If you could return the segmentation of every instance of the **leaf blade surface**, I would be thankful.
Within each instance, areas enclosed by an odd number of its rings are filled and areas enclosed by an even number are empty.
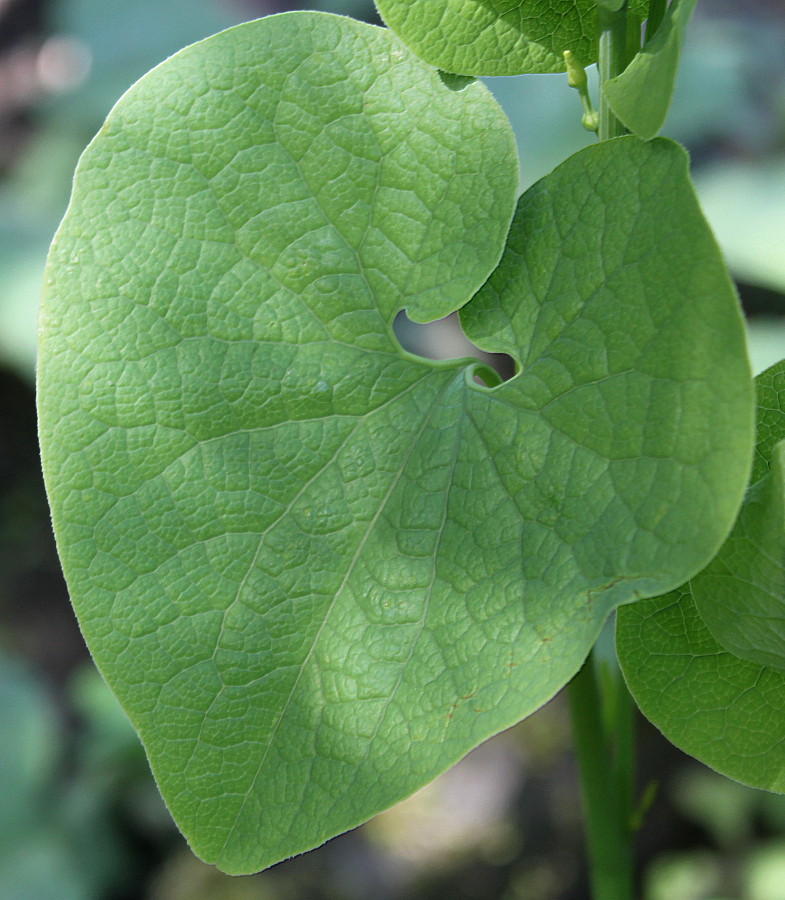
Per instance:
[[[491,393],[476,386],[465,363],[431,364],[402,353],[390,330],[399,308],[425,320],[465,304],[497,264],[507,234],[518,179],[508,122],[481,84],[451,90],[386,31],[321,14],[290,14],[250,23],[187,49],[151,73],[120,102],[79,166],[72,203],[52,249],[43,304],[39,403],[45,472],[63,565],[80,622],[97,662],[142,736],[164,797],[197,854],[231,872],[250,872],[316,845],[411,793],[480,742],[543,704],[578,669],[610,608],[639,594],[663,591],[701,567],[731,524],[734,483],[741,494],[749,452],[743,335],[735,298],[685,182],[685,159],[666,142],[647,147],[632,139],[573,158],[521,203],[522,231],[551,235],[526,263],[539,278],[553,268],[553,252],[575,264],[569,325],[594,334],[590,353],[614,357],[623,372],[561,353],[575,336],[508,316],[506,328],[524,371]],[[694,345],[702,303],[685,304],[682,318],[659,339],[650,321],[655,298],[625,278],[608,294],[597,287],[597,227],[609,217],[622,269],[633,271],[661,247],[660,216],[622,196],[596,212],[622,171],[626,181],[678,202],[701,248],[687,283],[680,272],[671,295],[719,293],[712,325]],[[656,426],[664,405],[649,413],[639,404],[641,385],[656,386],[669,368],[656,357],[669,346],[699,388],[676,399],[680,416],[703,436],[696,452],[668,456],[654,467],[666,488],[651,504],[633,477],[642,434]],[[684,511],[687,552],[672,560],[659,511],[666,500]],[[714,482],[719,463],[727,496],[703,521],[692,516],[699,481]],[[611,416],[599,445],[586,428],[564,427],[578,393],[583,414]],[[618,332],[616,303],[624,307],[657,348],[651,355]],[[554,237],[552,215],[564,204],[596,210]],[[542,373],[561,364],[573,390]],[[494,297],[489,288],[478,295],[473,316]],[[706,422],[705,391],[719,401]],[[636,222],[638,237],[625,256],[626,236]],[[480,318],[493,325],[499,310],[492,306]],[[649,519],[630,525],[632,506]],[[612,548],[591,536],[605,529]]]
[[[672,97],[684,34],[696,4],[697,0],[675,0],[668,8],[664,20],[654,36],[633,59],[623,73],[609,80],[604,87],[608,101],[614,113],[631,132],[645,139],[651,139],[659,132],[665,121]]]
[[[644,714],[674,743],[718,771],[751,786],[779,792],[785,791],[785,758],[782,748],[785,708],[782,701],[785,678],[779,663],[776,634],[761,631],[758,606],[759,582],[782,580],[782,493],[779,456],[785,434],[785,364],[779,363],[758,376],[758,441],[751,487],[730,537],[709,566],[678,591],[619,611],[617,639],[620,660],[630,689]],[[771,534],[755,535],[761,523],[776,524]],[[781,607],[781,593],[766,603]],[[723,618],[723,614],[739,619],[739,627]],[[774,558],[768,555],[775,546]]]
[[[424,60],[447,71],[472,75],[509,75],[565,71],[563,52],[570,49],[585,66],[596,61],[597,27],[596,4],[593,0],[526,0],[518,3],[507,0],[432,0],[425,4],[414,0],[377,0],[377,6],[384,21]],[[647,5],[645,0],[633,0],[629,8],[645,16]]]

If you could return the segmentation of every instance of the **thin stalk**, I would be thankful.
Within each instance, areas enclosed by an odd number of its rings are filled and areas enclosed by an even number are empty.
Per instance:
[[[598,9],[599,45],[598,52],[598,70],[600,85],[599,118],[599,140],[607,140],[624,134],[625,130],[623,125],[614,115],[607,101],[604,88],[606,82],[624,71],[627,61],[626,45],[627,37],[627,16],[626,5],[617,11],[611,11],[601,6]]]
[[[612,762],[610,794],[613,801],[611,806],[617,819],[614,833],[621,843],[616,862],[626,867],[624,876],[619,875],[628,893],[616,895],[621,899],[632,896],[632,866],[631,827],[634,759],[633,705],[614,652],[609,677],[613,685],[611,701],[606,698],[606,708],[611,707],[605,731],[600,723],[598,735],[606,738],[606,750],[612,749]],[[607,101],[605,83],[624,71],[632,55],[637,52],[640,40],[631,41],[626,0],[619,10],[613,11],[598,5],[598,69],[600,85],[599,118],[598,136],[601,141],[624,135],[626,130],[613,113]],[[649,13],[662,18],[668,0],[651,0]],[[596,669],[592,655],[589,660],[592,678],[596,680]]]
[[[615,614],[606,623],[595,645],[593,654],[596,677],[598,681],[606,745],[612,753],[613,776],[617,787],[620,813],[632,831],[634,778],[634,705],[619,665],[615,645],[616,619]]]
[[[617,811],[631,867],[630,827],[634,772],[634,755],[633,704],[614,653],[610,676],[614,686],[612,709],[607,732],[613,749],[613,764]],[[635,46],[629,47],[630,33],[626,1],[619,10],[614,11],[598,6],[598,65],[600,85],[599,124],[598,136],[601,141],[623,135],[626,130],[610,109],[605,93],[605,83],[623,72],[629,62],[629,57],[638,50],[639,39],[634,42]],[[668,0],[650,0],[650,13],[661,20]]]
[[[616,695],[612,731],[615,753],[615,769],[619,806],[619,811],[626,834],[627,841],[631,844],[633,831],[632,821],[633,813],[632,809],[633,801],[635,761],[634,726],[634,704],[617,661],[614,673],[616,684]],[[630,847],[630,858],[633,853]]]
[[[473,369],[473,374],[479,377],[487,388],[493,388],[502,384],[503,380],[498,371],[488,364],[476,364]]]
[[[579,772],[593,900],[633,900],[633,863],[631,817],[631,803],[633,772],[633,712],[630,698],[614,656],[613,666],[606,671],[606,690],[602,692],[598,684],[598,667],[593,650],[587,661],[566,688]],[[599,119],[599,140],[608,140],[625,134],[625,128],[613,113],[607,101],[605,87],[608,81],[623,72],[628,62],[627,45],[628,30],[626,3],[622,3],[621,9],[614,11],[598,5],[599,49],[598,67],[600,83]]]
[[[630,64],[642,48],[642,22],[641,17],[628,9],[627,22],[626,53],[625,68]]]
[[[648,15],[646,25],[646,30],[645,41],[648,43],[656,33],[663,21],[667,6],[667,0],[650,0]]]
[[[570,712],[581,787],[593,900],[633,900],[633,875],[631,837],[628,811],[622,807],[623,799],[620,795],[618,774],[609,763],[609,749],[607,745],[593,655],[591,655],[577,675],[572,680],[566,690]]]

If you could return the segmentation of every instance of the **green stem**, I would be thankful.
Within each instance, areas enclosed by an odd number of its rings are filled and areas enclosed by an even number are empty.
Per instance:
[[[625,68],[630,64],[642,48],[642,22],[640,16],[632,11],[628,9],[627,22],[626,53]]]
[[[617,788],[619,799],[619,811],[623,825],[627,830],[627,840],[632,841],[632,827],[635,755],[634,732],[634,705],[617,660],[614,673],[616,688],[616,700],[613,730],[615,741],[615,765]]]
[[[646,29],[645,42],[647,43],[653,38],[663,21],[667,6],[667,0],[650,0],[648,15],[646,25]]]
[[[598,56],[598,69],[600,84],[599,119],[599,140],[606,140],[625,134],[625,128],[613,113],[607,101],[604,87],[606,82],[624,71],[627,61],[626,45],[627,37],[627,12],[625,4],[619,11],[612,11],[600,6],[598,10],[599,43]]]
[[[616,617],[614,614],[606,623],[595,645],[593,654],[595,671],[599,686],[603,726],[607,744],[612,751],[613,772],[618,792],[620,816],[627,822],[632,832],[634,775],[634,705],[619,665],[615,644]]]
[[[485,364],[476,364],[473,368],[473,374],[479,377],[484,383],[486,387],[491,388],[496,387],[502,384],[503,380],[498,372],[492,366]]]
[[[598,668],[593,650],[587,661],[567,687],[567,692],[580,779],[593,900],[633,900],[633,864],[631,818],[631,805],[633,762],[633,713],[630,699],[616,661],[607,674],[607,688],[602,699],[598,683]],[[623,72],[627,64],[627,11],[625,2],[615,11],[598,4],[599,51],[598,64],[600,87],[599,116],[599,140],[608,140],[625,134],[625,128],[613,113],[607,101],[605,86],[608,81]]]
[[[603,718],[594,662],[593,653],[566,689],[570,712],[581,786],[593,900],[633,900],[633,875],[631,833],[629,825],[629,809],[624,807],[625,799],[630,793],[621,789],[621,773],[625,769],[618,754],[624,747],[616,747],[617,767],[610,765],[610,755],[603,724]]]

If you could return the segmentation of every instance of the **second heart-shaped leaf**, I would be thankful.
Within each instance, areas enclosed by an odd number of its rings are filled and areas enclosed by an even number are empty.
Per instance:
[[[785,793],[785,754],[782,738],[785,721],[785,674],[782,662],[784,585],[782,457],[785,435],[785,361],[758,375],[758,440],[751,486],[732,532],[715,559],[687,585],[671,593],[619,611],[617,640],[620,660],[630,689],[644,714],[681,748],[724,774],[755,787]]]

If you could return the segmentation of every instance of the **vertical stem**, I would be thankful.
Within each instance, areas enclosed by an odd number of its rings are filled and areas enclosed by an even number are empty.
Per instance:
[[[598,684],[598,671],[594,651],[567,687],[567,693],[579,771],[593,896],[594,900],[633,900],[633,864],[631,822],[631,807],[633,756],[632,706],[630,698],[615,660],[603,699]],[[624,71],[627,64],[627,2],[615,11],[598,4],[599,51],[598,64],[600,87],[599,116],[599,140],[608,140],[625,134],[624,126],[614,115],[607,101],[605,87],[607,81]]]
[[[612,733],[615,743],[615,770],[620,814],[626,834],[626,839],[630,846],[630,866],[632,862],[632,829],[635,756],[634,733],[634,705],[617,660],[615,660],[614,678],[615,682],[615,710]]]
[[[627,22],[626,53],[625,68],[630,64],[642,48],[642,21],[639,15],[628,9]]]
[[[598,69],[600,85],[599,118],[599,140],[606,140],[625,134],[625,128],[615,116],[608,105],[604,88],[605,82],[624,71],[626,64],[627,16],[626,4],[619,11],[612,11],[598,5],[599,46],[598,51]]]
[[[649,10],[646,25],[646,42],[650,41],[656,33],[664,18],[667,5],[667,0],[650,0]]]
[[[606,623],[596,643],[593,651],[595,674],[598,681],[606,746],[612,753],[613,774],[618,795],[620,816],[632,827],[634,778],[634,704],[625,683],[617,657],[615,644],[616,618],[615,614]]]
[[[633,900],[632,852],[628,810],[625,806],[625,796],[630,792],[620,790],[620,775],[625,767],[611,767],[609,748],[607,744],[593,654],[566,688],[579,771],[592,887],[593,900]]]

